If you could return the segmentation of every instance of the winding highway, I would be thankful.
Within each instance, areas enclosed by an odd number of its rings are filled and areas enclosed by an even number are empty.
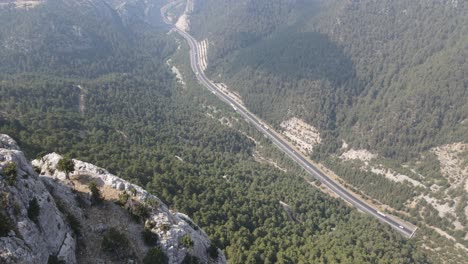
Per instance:
[[[228,95],[218,88],[205,74],[200,65],[197,46],[199,45],[196,39],[186,32],[174,26],[170,20],[166,17],[166,13],[169,8],[180,1],[172,2],[161,8],[161,15],[164,22],[172,26],[173,30],[185,38],[190,48],[190,61],[191,67],[197,78],[200,83],[220,99],[229,105],[246,120],[269,139],[281,150],[304,169],[307,172],[340,197],[347,202],[358,209],[376,218],[380,221],[387,224],[405,236],[410,238],[415,234],[416,230],[413,226],[402,221],[396,221],[391,217],[377,210],[363,200],[357,197],[352,194],[342,186],[326,175],[307,159],[304,155],[287,143],[285,139],[242,105],[238,103]]]

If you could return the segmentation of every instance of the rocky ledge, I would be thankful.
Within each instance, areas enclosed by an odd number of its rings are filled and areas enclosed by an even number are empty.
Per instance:
[[[146,263],[153,258],[166,263],[180,263],[188,261],[202,263],[226,263],[226,259],[222,251],[214,247],[205,233],[186,215],[172,211],[158,198],[140,187],[122,179],[97,166],[77,160],[68,160],[55,153],[49,154],[40,159],[32,161],[32,166],[26,159],[14,140],[4,134],[0,137],[0,263]],[[72,165],[66,170],[65,161]],[[116,236],[118,241],[112,241]]]

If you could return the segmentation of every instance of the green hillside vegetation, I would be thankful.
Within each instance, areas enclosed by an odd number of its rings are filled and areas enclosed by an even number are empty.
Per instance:
[[[286,118],[293,116],[301,117],[329,136],[326,146],[318,152],[334,152],[337,148],[329,146],[335,139],[337,147],[342,144],[338,137],[344,139],[353,146],[373,150],[386,157],[405,161],[434,146],[459,141],[466,141],[468,110],[465,77],[467,73],[466,50],[468,31],[463,3],[456,5],[450,1],[346,1],[342,0],[326,1],[282,1],[282,5],[260,1],[208,1],[193,15],[195,34],[201,39],[208,37],[210,42],[209,73],[240,93],[249,108],[270,122],[277,125]],[[256,35],[253,39],[244,38],[239,45],[238,33]],[[217,23],[225,16],[230,22]]]
[[[213,104],[226,113],[228,108],[215,100],[206,99],[207,95],[193,80],[193,76],[186,75],[187,88],[181,89],[166,64],[167,58],[182,54],[187,58],[186,46],[176,53],[177,45],[172,36],[154,19],[155,26],[120,23],[115,15],[101,16],[97,22],[94,14],[103,10],[91,8],[89,12],[78,12],[65,5],[58,12],[53,4],[61,2],[57,0],[38,9],[31,10],[30,17],[20,11],[0,10],[0,20],[7,14],[12,17],[21,17],[21,23],[8,25],[14,28],[8,33],[2,32],[2,40],[12,36],[22,27],[29,33],[25,39],[37,36],[45,40],[37,51],[13,51],[1,46],[0,77],[0,132],[8,134],[16,139],[29,158],[53,151],[98,165],[126,179],[146,187],[170,206],[188,214],[210,237],[216,246],[224,250],[230,263],[423,263],[439,262],[436,253],[427,255],[419,240],[407,240],[389,227],[347,206],[342,202],[304,184],[303,179],[293,171],[283,172],[255,161],[252,155],[254,143],[235,127],[222,126],[219,121],[206,116],[206,106]],[[67,37],[51,30],[66,24],[82,26],[83,34],[92,36],[93,44],[86,49],[86,54],[98,54],[102,56],[81,56],[79,50],[64,54],[57,50],[52,39],[64,41]],[[278,202],[283,201],[290,205],[295,216],[302,224],[291,221]],[[43,18],[49,16],[50,12],[60,18],[45,23]],[[324,72],[316,71],[315,75],[331,75],[332,68]],[[448,261],[457,262],[460,257],[455,254]],[[348,80],[329,80],[330,84],[344,82]],[[54,55],[63,59],[51,62]],[[79,105],[84,102],[84,111]]]
[[[429,224],[442,229],[466,246],[467,225],[456,226],[456,221],[464,224],[466,218],[459,208],[463,208],[465,195],[462,188],[447,191],[453,182],[441,174],[439,161],[430,150],[435,147],[456,142],[467,142],[468,129],[467,54],[468,32],[466,6],[459,1],[379,1],[313,0],[272,2],[247,0],[237,2],[206,0],[197,2],[198,8],[191,17],[193,34],[199,39],[208,39],[209,66],[207,72],[212,79],[224,83],[239,93],[247,107],[279,130],[281,121],[297,116],[319,129],[323,142],[314,149],[311,158],[324,164],[344,180],[350,188],[379,202],[400,210],[414,223]],[[370,171],[363,171],[366,163],[357,161],[344,162],[338,158],[343,152],[343,139],[353,149],[365,149],[380,155],[371,165],[383,164],[388,168],[420,182],[425,186],[415,186],[408,182],[396,182]],[[433,204],[416,201],[417,209],[408,206],[423,196],[438,198],[441,205],[447,204],[457,211],[456,215],[442,217]],[[256,38],[240,38],[239,33],[252,35]],[[432,192],[434,183],[439,189]]]

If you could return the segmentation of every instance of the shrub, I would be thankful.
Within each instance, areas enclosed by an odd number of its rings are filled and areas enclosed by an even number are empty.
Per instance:
[[[133,196],[136,196],[137,191],[133,186],[130,188],[130,192],[131,192]]]
[[[115,228],[111,228],[103,235],[102,246],[102,250],[114,259],[122,259],[130,255],[129,252],[129,241],[125,235],[121,233]]]
[[[77,217],[76,217],[72,214],[71,213],[67,213],[67,220],[70,225],[71,229],[73,230],[75,234],[79,235],[81,232],[81,224]]]
[[[122,206],[125,205],[130,197],[130,196],[125,190],[123,193],[119,194],[118,203],[118,204]]]
[[[140,220],[140,221],[148,217],[149,215],[149,210],[144,204],[137,202],[136,201],[131,210],[131,211],[136,220]]]
[[[49,255],[48,262],[46,263],[51,264],[66,264],[65,261],[61,260],[60,261],[56,255]]]
[[[147,221],[145,224],[145,228],[149,229],[153,229],[156,225],[157,224],[153,221]]]
[[[192,248],[194,243],[193,242],[191,238],[187,233],[186,235],[185,235],[179,239],[179,243],[183,246],[187,248]]]
[[[8,216],[4,215],[1,211],[0,214],[0,237],[2,237],[7,236],[10,231],[11,231],[13,227],[10,220]]]
[[[198,258],[194,256],[187,254],[184,259],[183,258],[182,264],[199,264],[200,262]]]
[[[33,166],[34,171],[38,174],[42,173],[41,172],[41,168],[37,166]]]
[[[207,248],[207,252],[210,257],[214,259],[217,259],[219,255],[218,248],[212,244]]]
[[[75,165],[72,159],[65,157],[61,159],[58,161],[56,169],[62,172],[66,172],[65,173],[68,179],[68,173],[75,171],[74,170]]]
[[[8,185],[13,185],[16,183],[17,173],[17,167],[16,163],[12,162],[9,162],[3,169],[3,173],[6,177],[5,180]]]
[[[36,198],[33,198],[29,203],[28,212],[28,216],[31,220],[37,224],[38,224],[39,217],[40,213],[40,207]]]
[[[160,227],[161,230],[164,231],[169,231],[171,229],[171,225],[169,224],[161,224]]]
[[[161,249],[157,248],[153,248],[148,251],[143,260],[143,263],[146,264],[156,264],[154,263],[162,264],[166,264],[168,263],[168,259],[166,255]]]
[[[78,205],[78,207],[83,208],[84,208],[88,205],[85,198],[83,198],[82,194],[79,193],[75,195],[75,199]]]
[[[21,208],[19,203],[17,202],[16,201],[13,205],[13,211],[15,215],[16,216],[20,215],[21,211]]]
[[[65,206],[63,202],[60,198],[55,198],[55,202],[56,206],[58,209],[62,214],[66,214],[67,213],[67,209],[66,211]]]
[[[147,205],[152,207],[155,208],[159,207],[159,205],[160,205],[158,200],[155,198],[150,197],[150,198],[147,199],[146,202]]]
[[[152,232],[149,229],[145,228],[143,232],[142,230],[142,237],[144,241],[147,246],[155,246],[158,241],[159,238],[158,235]]]
[[[9,197],[8,199],[9,194],[5,192],[0,192],[0,204],[2,208],[7,208],[9,204]]]
[[[99,189],[97,185],[94,181],[93,181],[88,184],[88,188],[90,189],[91,193],[91,198],[93,203],[99,203],[102,199],[101,191]]]

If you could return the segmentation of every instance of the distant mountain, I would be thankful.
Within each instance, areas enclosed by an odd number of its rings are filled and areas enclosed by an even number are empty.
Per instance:
[[[48,0],[27,9],[8,5],[0,6],[0,21],[3,26],[0,30],[0,68],[3,73],[34,72],[59,73],[69,75],[78,75],[93,76],[114,71],[122,72],[131,70],[135,65],[135,56],[139,56],[135,50],[130,58],[123,56],[136,48],[142,49],[142,38],[149,39],[154,37],[155,32],[161,24],[155,23],[148,24],[159,18],[159,9],[154,6],[157,2],[149,4],[145,1],[124,1],[72,0]],[[111,64],[109,60],[117,60],[120,62]]]

